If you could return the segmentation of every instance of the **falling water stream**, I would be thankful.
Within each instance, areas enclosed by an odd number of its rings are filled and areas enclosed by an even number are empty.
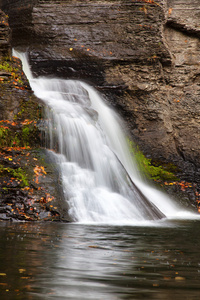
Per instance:
[[[62,179],[62,183],[64,194],[69,207],[69,214],[72,220],[77,222],[88,223],[92,222],[126,224],[130,223],[134,224],[148,220],[156,220],[177,215],[181,209],[162,193],[144,183],[139,176],[136,166],[130,153],[128,147],[125,134],[122,130],[122,122],[119,117],[105,103],[102,96],[93,88],[84,82],[80,81],[41,77],[33,79],[27,59],[25,54],[15,53],[22,60],[25,73],[26,73],[36,97],[41,98],[46,105],[46,110],[48,133],[46,136],[46,143],[60,168]]]

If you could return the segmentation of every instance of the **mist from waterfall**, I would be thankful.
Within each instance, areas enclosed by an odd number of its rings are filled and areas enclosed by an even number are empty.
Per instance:
[[[158,220],[164,217],[175,217],[181,209],[163,193],[143,182],[139,175],[136,165],[131,154],[121,125],[123,123],[119,116],[106,105],[104,99],[95,89],[84,82],[80,81],[41,77],[33,79],[27,59],[25,54],[15,52],[14,55],[19,57],[23,63],[24,70],[29,80],[32,89],[37,97],[41,99],[46,105],[46,116],[48,129],[46,133],[46,145],[59,166],[64,194],[69,207],[69,214],[73,221],[87,223],[95,222],[100,223],[136,224],[150,220]]]

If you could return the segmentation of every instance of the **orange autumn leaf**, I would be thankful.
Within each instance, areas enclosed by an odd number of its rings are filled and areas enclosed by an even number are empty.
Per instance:
[[[43,166],[41,166],[41,171],[42,169],[43,174],[47,174],[46,171],[45,171]]]
[[[170,7],[168,11],[169,17],[171,14],[173,9],[171,8]]]

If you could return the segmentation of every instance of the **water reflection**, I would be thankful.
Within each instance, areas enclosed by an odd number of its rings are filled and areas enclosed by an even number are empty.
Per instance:
[[[87,226],[75,224],[0,224],[0,236],[1,240],[0,253],[0,291],[1,299],[24,299],[28,300],[47,299],[91,299],[96,300],[137,299],[199,299],[200,292],[199,283],[200,266],[198,233],[199,221],[179,221],[160,227],[130,227],[108,226]]]

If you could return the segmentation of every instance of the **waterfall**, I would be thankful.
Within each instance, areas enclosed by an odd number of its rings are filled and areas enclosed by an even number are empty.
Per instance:
[[[128,148],[125,135],[122,130],[120,118],[103,102],[105,102],[101,95],[93,88],[84,82],[54,78],[33,78],[25,55],[14,51],[14,55],[21,59],[32,89],[37,97],[43,100],[46,105],[46,110],[48,133],[46,136],[46,143],[52,154],[55,158],[60,169],[64,194],[69,208],[69,214],[73,221],[82,222],[127,223],[135,223],[147,220],[156,220],[176,214],[178,209],[174,203],[166,196],[162,193],[154,188],[147,185],[139,178],[138,172]]]

